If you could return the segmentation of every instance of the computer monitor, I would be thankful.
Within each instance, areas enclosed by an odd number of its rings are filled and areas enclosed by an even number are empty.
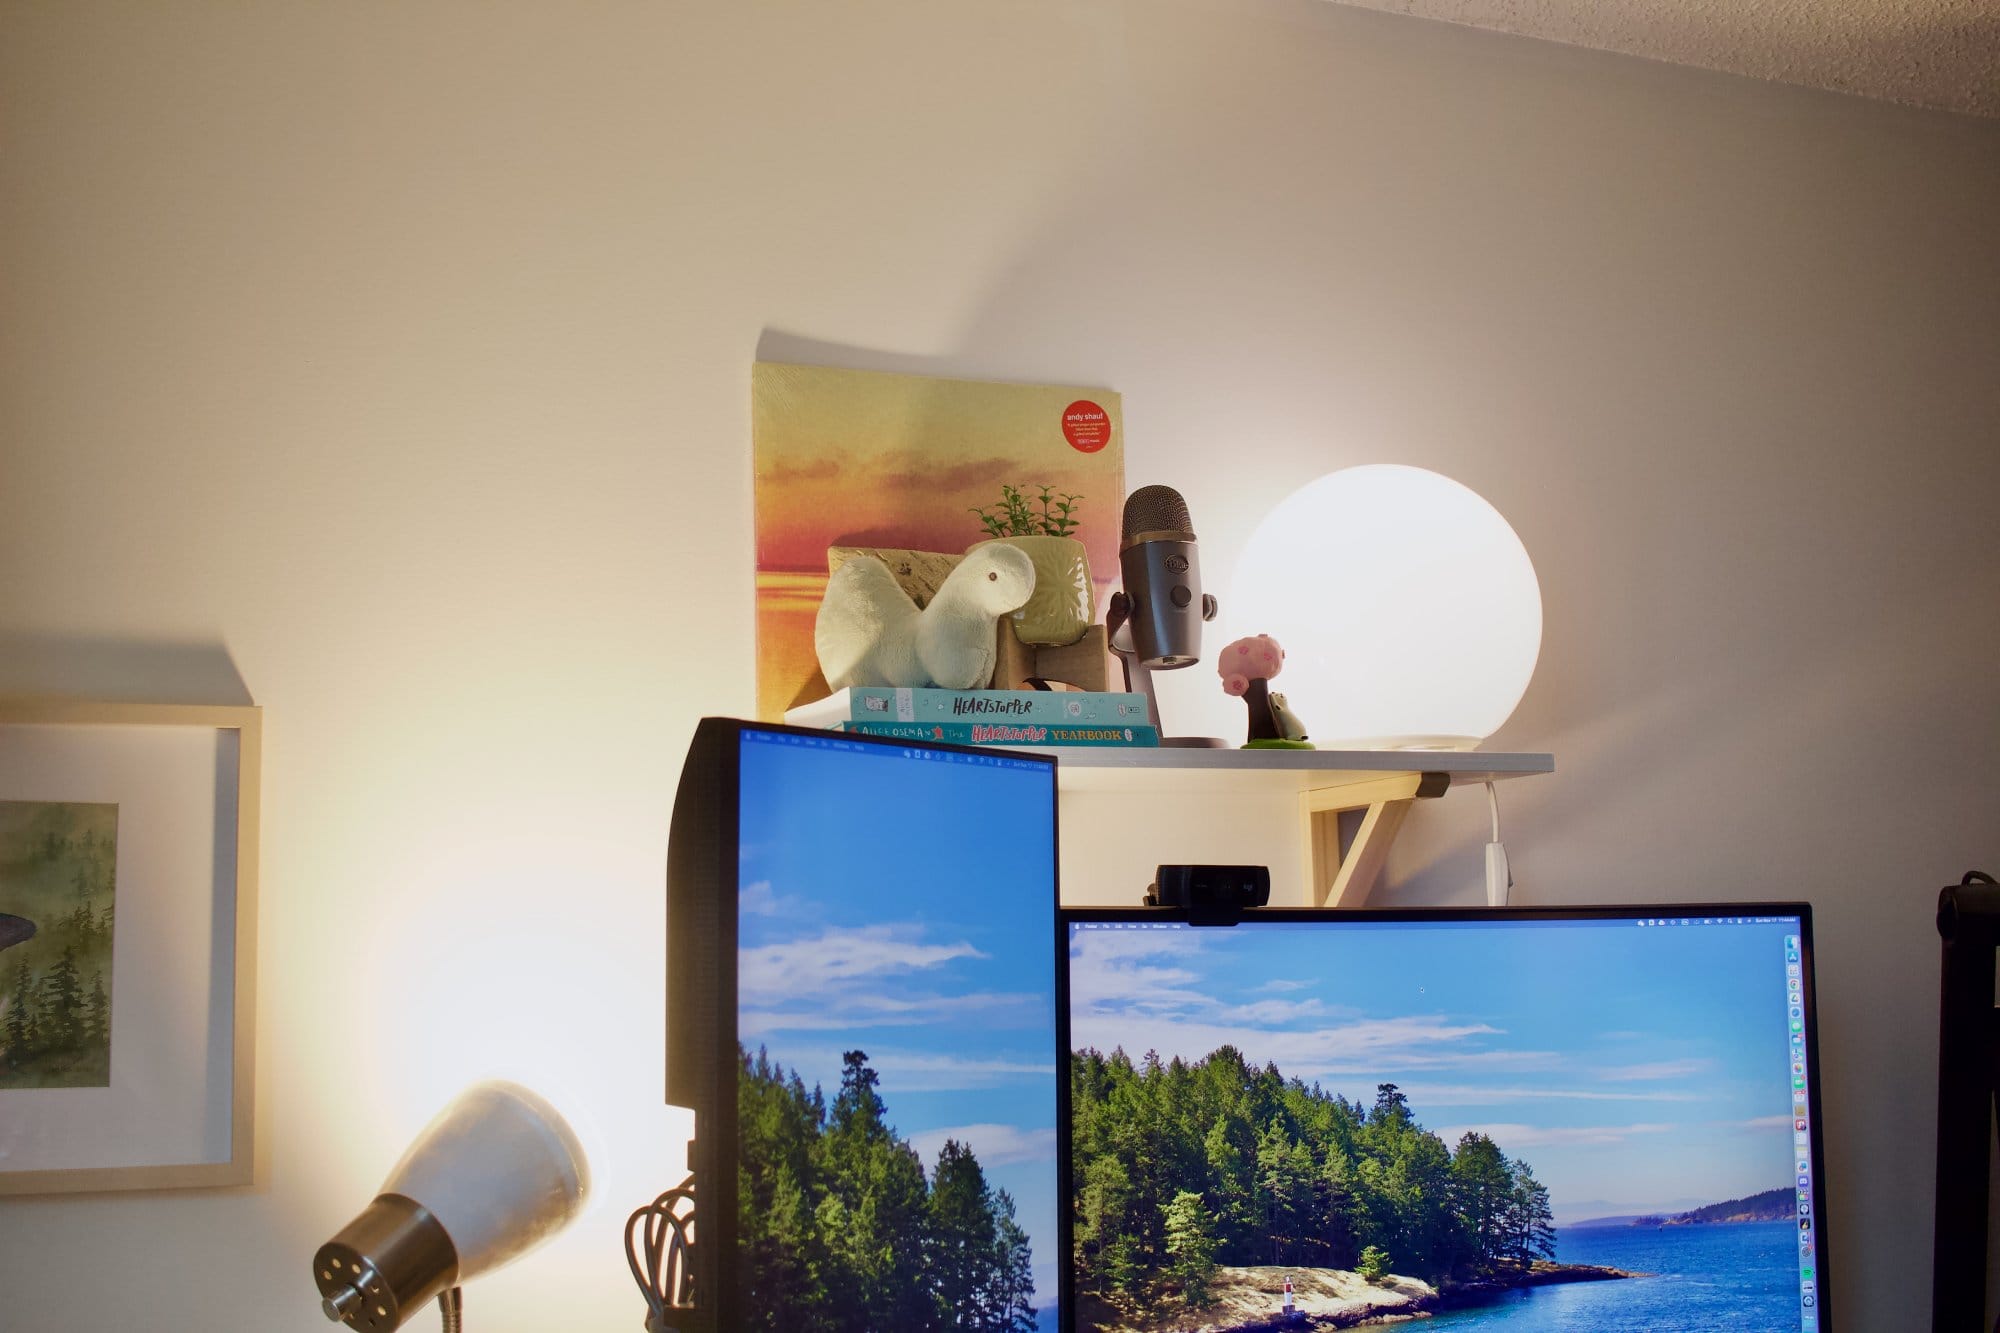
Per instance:
[[[1071,1051],[1075,1330],[1253,1327],[1273,1318],[1437,1313],[1424,1328],[1716,1330],[1827,1333],[1826,1243],[1809,908],[1801,904],[1408,912],[1252,910],[1236,926],[1197,926],[1175,911],[1074,909],[1065,913]]]
[[[900,1333],[964,1326],[1017,1332],[1056,1327],[1067,1247],[1058,1142],[1067,1096],[1061,1079],[1055,765],[1053,758],[710,719],[699,725],[676,800],[668,868],[667,1101],[695,1109],[694,1310],[675,1317],[682,1332],[816,1329]]]

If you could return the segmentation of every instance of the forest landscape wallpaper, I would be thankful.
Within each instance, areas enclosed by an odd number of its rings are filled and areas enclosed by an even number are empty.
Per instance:
[[[739,1136],[737,1279],[746,1329],[790,1333],[1029,1333],[1054,1326],[1058,1256],[1056,955],[1053,778],[1048,766],[1003,755],[963,757],[832,739],[801,745],[753,732],[743,739],[738,956]]]
[[[1426,1329],[1793,1330],[1816,1328],[1816,1240],[1802,1198],[1811,1172],[1803,1138],[1805,1087],[1794,921],[1740,923],[1597,921],[1250,923],[1214,930],[1162,923],[1078,922],[1070,924],[1073,1222],[1080,1330],[1127,1333],[1347,1325],[1426,1314]]]

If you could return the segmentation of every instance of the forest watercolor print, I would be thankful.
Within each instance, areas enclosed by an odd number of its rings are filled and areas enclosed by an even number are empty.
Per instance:
[[[118,805],[74,802],[0,801],[0,1090],[108,1087],[110,1082],[112,965],[117,873]]]

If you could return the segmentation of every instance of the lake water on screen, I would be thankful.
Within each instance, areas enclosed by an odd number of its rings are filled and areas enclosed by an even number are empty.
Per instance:
[[[1534,1288],[1511,1294],[1492,1305],[1445,1314],[1421,1324],[1426,1333],[1488,1329],[1544,1333],[1800,1333],[1802,1325],[1797,1257],[1798,1229],[1789,1222],[1658,1228],[1609,1227],[1558,1231],[1556,1256],[1561,1262],[1614,1267],[1658,1276]]]

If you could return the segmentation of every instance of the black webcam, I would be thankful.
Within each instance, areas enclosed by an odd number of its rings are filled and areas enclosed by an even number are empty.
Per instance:
[[[1259,865],[1158,865],[1153,883],[1148,886],[1144,901],[1146,906],[1186,910],[1192,925],[1234,925],[1245,910],[1267,906],[1270,894],[1270,873],[1268,867]]]

